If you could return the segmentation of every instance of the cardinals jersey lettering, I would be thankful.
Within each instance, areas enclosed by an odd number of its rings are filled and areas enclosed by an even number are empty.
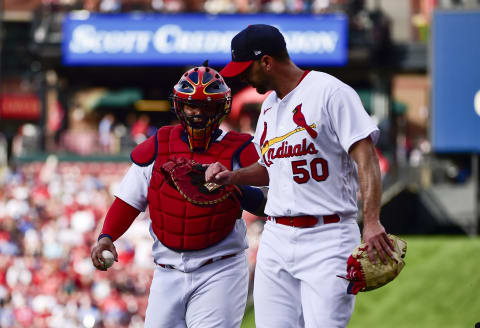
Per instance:
[[[311,71],[291,92],[280,100],[274,91],[267,97],[263,104],[254,139],[254,143],[260,156],[259,163],[267,168],[270,177],[269,192],[265,213],[274,216],[323,215],[338,214],[348,217],[356,217],[357,209],[356,201],[358,186],[358,174],[356,165],[348,153],[350,148],[355,142],[370,136],[375,143],[379,135],[379,130],[364,109],[357,93],[350,87],[334,77],[325,73]]]

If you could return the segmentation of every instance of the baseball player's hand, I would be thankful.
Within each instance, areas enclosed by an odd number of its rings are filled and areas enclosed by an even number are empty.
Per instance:
[[[371,263],[376,264],[374,249],[376,249],[379,257],[385,265],[387,262],[387,256],[393,258],[393,254],[394,246],[391,241],[388,237],[386,232],[382,224],[377,220],[375,221],[364,225],[363,230],[363,237],[364,241],[368,248],[367,249],[368,255]]]
[[[91,253],[91,257],[93,265],[99,270],[103,271],[107,271],[103,263],[104,259],[102,255],[102,251],[104,250],[108,250],[113,253],[115,262],[118,262],[118,255],[116,251],[116,249],[111,239],[107,237],[102,237],[92,249]]]
[[[221,185],[227,185],[232,184],[232,179],[233,175],[234,175],[232,171],[228,170],[225,166],[218,162],[209,165],[205,173],[205,181],[208,182],[212,182]]]

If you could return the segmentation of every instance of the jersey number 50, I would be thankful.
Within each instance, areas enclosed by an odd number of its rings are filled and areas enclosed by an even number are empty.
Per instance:
[[[326,160],[322,158],[315,158],[309,163],[310,170],[308,170],[308,165],[307,160],[299,160],[291,162],[292,166],[293,177],[294,181],[299,184],[303,184],[308,182],[312,178],[317,181],[322,181],[326,180],[329,174],[328,169],[328,164]],[[321,174],[319,174],[319,168],[320,166]]]

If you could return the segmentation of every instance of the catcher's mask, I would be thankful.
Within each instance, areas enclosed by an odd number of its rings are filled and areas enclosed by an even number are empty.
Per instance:
[[[173,108],[187,134],[190,150],[197,152],[203,152],[207,150],[213,141],[212,137],[217,129],[222,119],[230,112],[231,106],[231,91],[217,71],[207,66],[209,62],[205,61],[202,66],[193,68],[184,73],[177,84],[174,86],[172,98]]]

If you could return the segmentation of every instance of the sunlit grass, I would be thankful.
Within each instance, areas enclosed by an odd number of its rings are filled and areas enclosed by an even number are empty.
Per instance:
[[[399,277],[388,285],[380,289],[366,293],[361,293],[357,298],[355,310],[348,328],[373,327],[393,327],[397,328],[406,327],[437,328],[474,327],[476,322],[480,322],[480,238],[471,239],[466,237],[442,237],[404,237],[408,244],[406,260],[406,265]],[[241,328],[250,328],[255,327],[254,322],[253,308],[248,308]]]

